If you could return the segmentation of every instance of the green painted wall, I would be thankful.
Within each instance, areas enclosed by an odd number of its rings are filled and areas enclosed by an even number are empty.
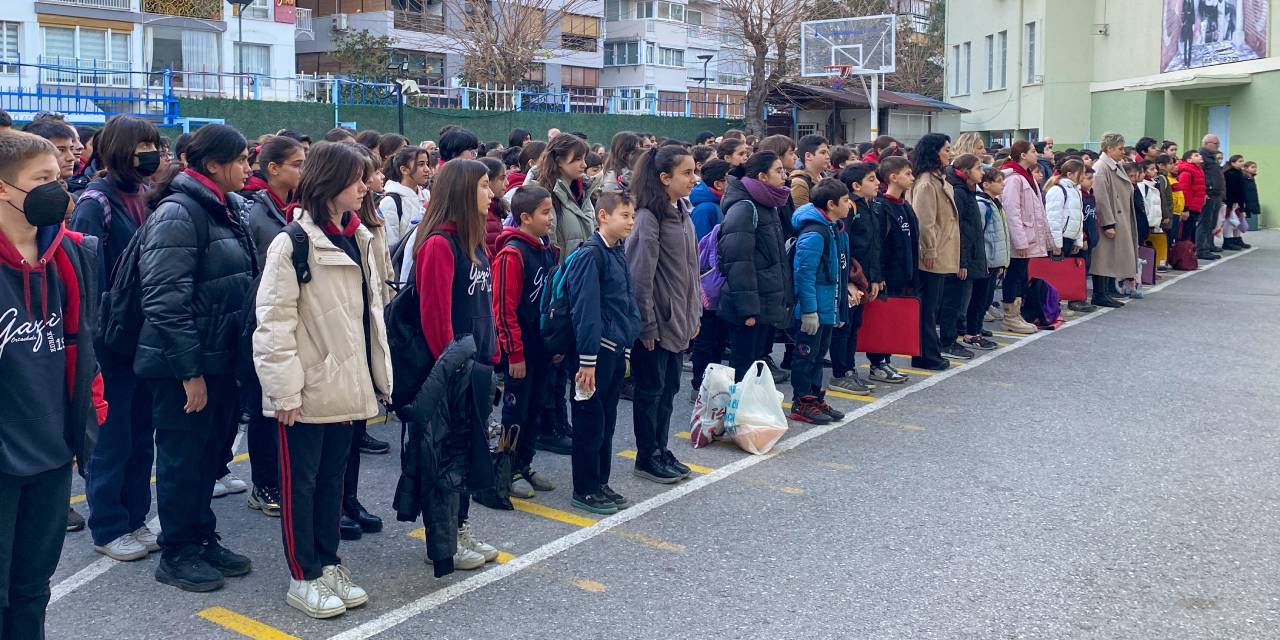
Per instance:
[[[606,144],[616,132],[625,130],[650,132],[660,137],[670,137],[691,141],[700,131],[711,131],[718,134],[728,129],[742,127],[743,120],[726,119],[617,115],[482,111],[474,110],[420,109],[405,107],[405,135],[415,142],[438,139],[440,127],[451,124],[461,125],[476,133],[482,141],[505,141],[513,128],[526,128],[540,139],[550,127],[586,133],[591,141]],[[223,118],[251,138],[285,128],[298,130],[318,138],[334,126],[333,105],[294,102],[244,101],[229,99],[182,99],[180,113],[184,116]],[[384,132],[396,131],[397,115],[395,108],[370,106],[343,106],[339,111],[340,121],[356,121],[360,129],[369,128]]]

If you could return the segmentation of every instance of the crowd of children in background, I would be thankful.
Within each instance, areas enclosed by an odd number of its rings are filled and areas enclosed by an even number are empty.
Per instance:
[[[72,465],[85,476],[93,548],[122,562],[161,552],[155,579],[188,591],[209,591],[251,571],[252,561],[222,546],[210,498],[248,491],[248,506],[280,519],[290,578],[286,602],[314,617],[332,617],[369,600],[338,556],[339,541],[378,532],[384,524],[358,500],[360,456],[392,449],[364,428],[386,405],[407,424],[396,518],[423,518],[434,575],[481,567],[499,554],[472,531],[470,501],[500,509],[556,487],[533,467],[536,449],[572,456],[571,507],[606,516],[630,505],[609,483],[619,398],[634,399],[635,476],[668,485],[692,473],[668,448],[673,408],[689,356],[694,396],[709,365],[726,361],[740,380],[758,360],[793,388],[790,419],[820,425],[845,418],[827,399],[828,391],[863,394],[908,381],[886,353],[869,353],[865,378],[855,361],[865,308],[873,300],[914,297],[920,307],[918,369],[939,370],[998,347],[983,320],[1023,335],[1040,329],[1023,311],[1033,259],[1082,257],[1092,281],[1092,296],[1068,303],[1065,313],[1088,312],[1142,296],[1139,247],[1160,247],[1158,272],[1247,247],[1243,235],[1259,213],[1255,162],[1221,157],[1215,135],[1180,154],[1175,142],[1104,135],[1099,150],[1055,150],[1051,139],[988,146],[978,134],[926,134],[909,149],[889,135],[850,148],[816,136],[701,134],[692,144],[635,132],[616,133],[607,148],[578,133],[512,131],[505,146],[453,125],[416,147],[401,135],[334,128],[319,141],[289,129],[248,142],[234,127],[213,124],[169,142],[144,120],[120,115],[95,131],[46,114],[16,131],[0,131],[0,225],[6,301],[36,347],[0,351],[0,375],[11,381],[0,461],[2,503],[35,506],[0,510],[25,557],[0,578],[9,589],[5,620],[20,620],[35,638],[59,554]],[[228,471],[238,421],[246,431],[253,485]],[[160,533],[147,527],[154,460]],[[488,424],[500,375],[500,430]],[[66,380],[70,394],[48,393],[45,380]],[[73,508],[65,530],[85,528]]]

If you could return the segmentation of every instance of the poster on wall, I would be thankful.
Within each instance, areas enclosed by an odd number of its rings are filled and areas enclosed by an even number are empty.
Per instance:
[[[276,5],[274,14],[276,22],[294,24],[296,20],[296,0],[274,0],[274,4]]]
[[[1266,57],[1268,46],[1268,28],[1269,0],[1163,0],[1161,71],[1166,72],[1238,62]]]

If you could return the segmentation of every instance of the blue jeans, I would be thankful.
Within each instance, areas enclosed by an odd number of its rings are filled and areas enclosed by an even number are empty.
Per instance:
[[[90,512],[87,522],[95,545],[104,545],[143,526],[151,505],[151,469],[154,456],[154,429],[152,415],[152,396],[147,384],[134,375],[131,363],[117,363],[104,359],[102,366],[105,399],[110,408],[106,423],[101,426],[98,442],[87,467],[86,494]]]

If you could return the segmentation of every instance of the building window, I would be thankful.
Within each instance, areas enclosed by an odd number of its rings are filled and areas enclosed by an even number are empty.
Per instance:
[[[600,27],[599,18],[592,16],[573,14],[565,14],[562,19],[562,25],[561,46],[569,50],[594,52],[598,50],[598,40],[600,36]]]
[[[20,27],[20,23],[7,21],[0,21],[0,74],[15,74],[19,71],[16,64],[19,60],[20,52],[18,39]]]
[[[568,93],[581,94],[590,92],[593,96],[599,85],[599,69],[594,68],[563,65],[561,69],[561,84],[564,91]]]
[[[623,19],[623,5],[622,0],[606,0],[605,5],[605,17],[606,21],[619,21]]]
[[[251,4],[244,9],[244,17],[248,19],[266,20],[270,19],[270,5],[272,0],[254,0]],[[233,15],[236,8],[233,4]]]
[[[669,2],[659,1],[657,4],[657,19],[668,20],[679,22],[685,22],[685,5]]]
[[[264,87],[270,86],[270,47],[266,45],[243,43],[234,43],[235,64],[240,66],[240,72],[255,76],[252,81]]]
[[[703,26],[703,11],[690,9],[686,11],[686,22],[691,25],[698,26]]]
[[[965,95],[969,94],[971,87],[971,42],[966,42],[962,44],[963,68],[963,83],[962,88]]]
[[[643,19],[652,18],[655,16],[654,3],[650,1],[641,1],[636,3],[636,19]]]
[[[618,87],[614,88],[606,88],[605,93],[606,97],[611,98],[615,102],[614,107],[614,112],[619,113],[640,113],[644,111],[644,107],[643,88],[637,87]]]
[[[1038,78],[1037,61],[1037,44],[1036,40],[1037,32],[1037,24],[1034,22],[1024,24],[1024,40],[1025,44],[1024,59],[1024,65],[1025,71],[1024,84],[1035,84]]]
[[[112,74],[84,73],[88,71],[109,70],[128,72],[130,68],[130,35],[110,29],[96,29],[76,27],[48,26],[43,28],[45,63],[65,67],[77,67],[80,73],[66,73],[60,70],[52,70],[44,76],[51,82],[76,82],[84,84],[129,85],[128,73]]]
[[[661,66],[676,67],[684,67],[684,50],[662,47],[658,47],[658,57],[656,63]]]
[[[952,95],[960,96],[969,94],[970,84],[971,56],[971,42],[967,42],[957,45],[953,45]]]
[[[604,49],[604,66],[619,66],[636,65],[641,64],[640,51],[640,43],[636,41],[630,42],[620,42],[606,43]]]
[[[429,54],[413,51],[396,50],[392,52],[390,59],[391,63],[398,67],[403,63],[408,63],[407,69],[404,73],[404,78],[413,79],[421,85],[437,85],[442,84],[444,77],[445,58],[443,54]]]
[[[986,36],[986,68],[987,78],[986,91],[1001,90],[1006,88],[1007,50],[1007,31],[1003,31],[996,34]]]
[[[818,125],[814,123],[800,123],[796,125],[798,139],[807,135],[817,135]]]

